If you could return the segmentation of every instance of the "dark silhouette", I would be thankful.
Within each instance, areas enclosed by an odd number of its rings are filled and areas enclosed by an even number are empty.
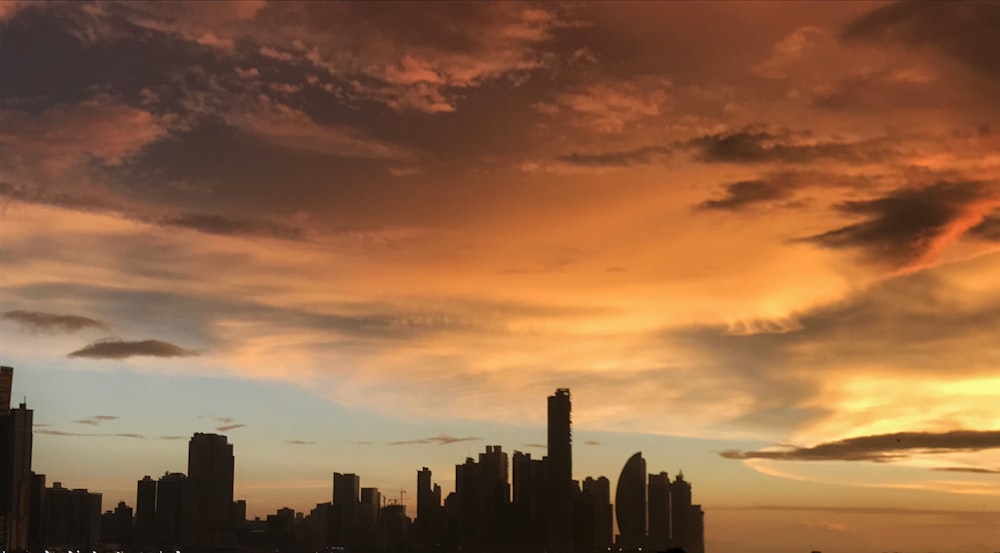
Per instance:
[[[516,450],[511,461],[500,445],[488,445],[481,454],[455,466],[455,490],[444,498],[428,467],[417,471],[416,520],[411,522],[405,506],[406,490],[384,494],[374,487],[362,487],[359,474],[333,472],[332,501],[316,505],[307,515],[285,507],[264,519],[246,520],[246,500],[233,501],[235,455],[226,435],[196,432],[189,440],[187,473],[169,472],[155,480],[148,475],[137,481],[135,511],[123,501],[102,515],[102,495],[83,489],[70,489],[57,482],[46,488],[44,475],[30,473],[32,412],[24,406],[9,408],[13,368],[0,369],[0,441],[4,446],[0,462],[0,536],[6,551],[57,549],[146,553],[150,551],[289,553],[396,551],[458,553],[552,553],[659,550],[669,553],[704,553],[702,507],[691,504],[691,487],[681,474],[672,482],[665,472],[648,475],[641,452],[629,457],[617,482],[614,509],[610,499],[611,483],[605,476],[572,479],[571,399],[569,389],[559,389],[548,398],[548,455],[540,459]],[[616,512],[620,536],[613,538],[613,517]]]

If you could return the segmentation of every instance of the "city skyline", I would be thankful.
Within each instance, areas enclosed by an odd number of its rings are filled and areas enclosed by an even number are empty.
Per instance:
[[[235,452],[233,499],[246,499],[249,517],[330,501],[331,474],[351,474],[416,508],[415,470],[427,466],[445,497],[455,489],[453,464],[496,444],[537,457],[556,449],[545,398],[560,388],[573,390],[572,464],[560,463],[560,481],[606,475],[612,496],[622,463],[638,450],[653,473],[689,474],[705,512],[708,551],[796,553],[805,550],[995,553],[1000,525],[1000,214],[1000,77],[996,58],[1000,4],[993,2],[273,2],[265,0],[188,2],[0,2],[0,363],[17,368],[10,401],[34,411],[34,458],[50,480],[101,491],[108,505],[134,501],[136,479],[182,470],[189,463],[182,445],[196,433],[226,435]]]
[[[705,553],[704,510],[693,502],[692,486],[680,473],[672,482],[667,472],[647,475],[641,451],[631,456],[620,473],[612,505],[609,479],[604,475],[573,479],[571,403],[570,389],[560,388],[547,398],[548,455],[533,459],[530,453],[514,450],[512,459],[499,445],[486,445],[484,452],[455,466],[455,489],[445,496],[427,466],[417,471],[417,504],[414,518],[408,516],[401,489],[399,500],[389,499],[376,487],[362,487],[360,474],[333,472],[330,499],[305,512],[283,506],[265,517],[247,518],[247,501],[234,499],[235,452],[226,435],[196,432],[188,442],[187,473],[166,471],[158,480],[146,475],[137,481],[133,506],[120,499],[114,509],[103,510],[103,492],[53,482],[47,487],[47,475],[34,471],[32,413],[23,402],[17,409],[10,406],[13,369],[4,365],[0,369],[0,440],[4,445],[0,459],[0,545],[6,551],[97,549],[108,552],[166,549],[206,551],[316,551],[337,548],[347,551],[495,551],[580,552],[666,550],[676,546],[686,553]]]

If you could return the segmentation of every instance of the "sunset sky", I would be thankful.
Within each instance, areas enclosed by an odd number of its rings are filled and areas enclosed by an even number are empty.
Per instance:
[[[706,511],[707,549],[713,553],[908,551],[995,552],[1000,542],[1000,3],[737,2],[483,3],[182,2],[66,4],[14,1],[0,3],[0,362],[14,367],[14,395],[35,410],[34,469],[55,481],[104,493],[104,507],[134,502],[137,479],[186,469],[187,439],[196,431],[225,433],[236,448],[236,494],[256,517],[287,505],[303,512],[331,498],[331,472],[349,472],[414,506],[416,470],[427,465],[446,492],[453,490],[454,466],[491,443],[544,456],[546,395],[567,386],[573,397],[574,477],[617,476],[628,456],[642,450],[651,472],[684,473]]]

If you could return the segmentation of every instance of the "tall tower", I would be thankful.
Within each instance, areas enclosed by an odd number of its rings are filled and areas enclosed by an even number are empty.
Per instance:
[[[234,460],[233,447],[224,435],[201,433],[195,433],[189,443],[188,476],[192,481],[197,491],[198,527],[198,542],[207,545],[218,544],[221,538],[220,533],[231,529],[234,480]]]
[[[0,369],[0,411],[4,412],[9,411],[11,399],[12,389],[13,369],[12,367],[2,366]]]
[[[33,413],[23,402],[19,408],[11,409],[10,405],[13,371],[12,367],[0,367],[0,546],[6,550],[25,550],[28,544],[31,485],[32,425]]]
[[[644,547],[646,531],[646,463],[640,452],[636,452],[625,464],[619,478],[616,491],[615,504],[616,515],[619,531],[618,546],[630,549]]]
[[[336,506],[352,507],[360,504],[360,477],[356,474],[350,473],[344,474],[335,472],[333,478],[333,493],[332,504]]]
[[[574,483],[572,476],[571,419],[571,402],[569,389],[561,388],[548,398],[547,475],[550,512],[549,538],[550,550],[556,553],[572,550],[572,507]]]
[[[440,487],[434,486],[432,482],[432,471],[424,466],[417,474],[417,517],[416,522],[417,538],[423,545],[436,543],[440,539],[441,517],[441,506]]]
[[[658,474],[650,474],[648,481],[648,524],[649,546],[655,550],[667,549],[671,542],[671,483],[667,472],[662,472]]]
[[[137,482],[137,489],[134,530],[135,540],[136,545],[143,546],[149,546],[155,544],[155,534],[156,500],[157,482],[148,475]]]

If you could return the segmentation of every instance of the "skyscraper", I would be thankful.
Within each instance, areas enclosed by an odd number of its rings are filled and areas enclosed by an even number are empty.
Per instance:
[[[640,452],[636,452],[625,464],[619,478],[616,491],[615,504],[616,515],[619,531],[618,546],[626,548],[636,548],[644,546],[646,531],[646,463]]]
[[[553,395],[548,397],[547,471],[549,510],[549,543],[551,552],[559,553],[572,550],[572,504],[574,487],[572,473],[571,422],[571,407],[570,390],[560,387]]]
[[[442,518],[441,493],[439,486],[433,485],[432,480],[432,472],[427,467],[423,467],[417,474],[417,517],[415,525],[417,539],[425,546],[431,544],[437,543],[441,538]]]
[[[609,548],[613,543],[613,529],[614,525],[613,514],[613,508],[610,499],[610,483],[607,477],[601,476],[596,479],[590,477],[586,478],[582,484],[582,490],[584,494],[593,494],[597,500],[597,516],[595,525],[596,545],[599,549]]]
[[[137,482],[137,490],[135,516],[135,543],[139,546],[147,546],[155,544],[155,526],[156,494],[157,482],[147,475]]]
[[[667,472],[662,472],[658,474],[650,474],[648,481],[648,524],[649,546],[655,550],[665,549],[671,544],[671,483]]]
[[[198,533],[201,516],[199,509],[199,496],[195,481],[181,473],[167,473],[156,482],[155,541],[162,546],[188,546],[197,545],[199,538]]]
[[[23,403],[16,409],[10,408],[13,373],[12,367],[0,367],[0,546],[6,550],[24,550],[28,543],[31,490],[32,430],[33,412]]]
[[[206,545],[218,545],[223,540],[222,533],[230,529],[234,481],[234,460],[233,447],[224,435],[204,433],[195,433],[189,443],[188,476],[192,481],[195,488],[198,513],[197,535],[198,543]]]
[[[335,472],[333,478],[333,496],[332,501],[334,506],[340,506],[351,507],[360,504],[360,477],[356,474],[348,473],[344,474]]]
[[[671,485],[671,491],[672,509],[671,514],[672,536],[672,544],[681,547],[692,553],[704,553],[704,515],[701,505],[692,505],[692,491],[691,484],[685,480],[681,472]]]

